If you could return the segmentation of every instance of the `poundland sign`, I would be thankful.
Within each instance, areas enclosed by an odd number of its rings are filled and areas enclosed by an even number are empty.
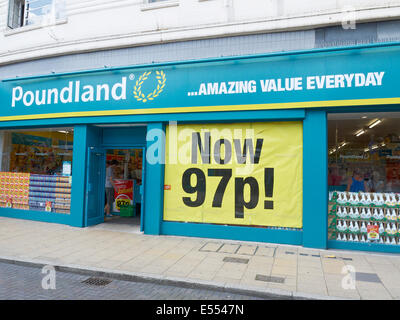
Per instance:
[[[69,81],[67,86],[61,89],[56,88],[42,89],[38,89],[33,91],[25,90],[23,86],[17,86],[12,89],[12,97],[11,106],[14,107],[19,103],[27,107],[34,105],[36,106],[57,104],[59,103],[66,104],[75,102],[76,103],[86,103],[96,101],[108,101],[111,99],[115,101],[122,100],[126,100],[126,77],[122,77],[121,81],[116,83],[111,86],[108,84],[99,84],[95,86],[91,85],[81,85],[81,81]]]
[[[160,113],[201,112],[278,109],[369,105],[400,104],[398,85],[400,81],[400,46],[393,45],[386,47],[376,47],[327,52],[293,54],[248,58],[243,58],[194,63],[174,64],[145,68],[125,68],[106,71],[90,72],[71,75],[54,75],[45,77],[3,80],[0,84],[0,121],[45,118]]]

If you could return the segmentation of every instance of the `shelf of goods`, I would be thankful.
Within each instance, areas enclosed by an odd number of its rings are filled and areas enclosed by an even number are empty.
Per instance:
[[[358,192],[360,193],[334,191],[329,193],[328,234],[328,238],[332,240],[356,242],[372,242],[386,244],[396,245],[400,244],[400,219],[399,215],[400,203],[400,194],[392,193],[370,193]]]
[[[66,176],[56,176],[32,174],[30,175],[29,194],[29,207],[31,210],[48,211],[60,213],[70,213],[71,193],[71,186],[70,177]]]
[[[29,210],[29,179],[30,173],[0,172],[0,207],[11,207],[19,209]]]

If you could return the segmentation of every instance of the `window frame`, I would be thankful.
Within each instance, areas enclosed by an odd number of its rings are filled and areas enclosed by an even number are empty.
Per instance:
[[[27,24],[28,17],[29,13],[29,5],[26,4],[27,0],[8,0],[8,10],[7,29],[5,33],[6,36],[12,34],[39,28],[48,26],[49,25],[56,25],[68,22],[67,21],[67,16],[65,13],[65,17],[57,18],[56,16],[54,23],[46,24],[41,23],[37,23]],[[57,8],[57,1],[64,1],[62,0],[50,0],[50,6]],[[62,10],[55,12],[62,12]],[[41,6],[40,9],[45,6]],[[45,16],[44,14],[40,16]],[[16,14],[16,10],[18,13]]]

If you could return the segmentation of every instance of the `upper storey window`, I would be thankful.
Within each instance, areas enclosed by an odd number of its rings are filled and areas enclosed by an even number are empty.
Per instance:
[[[65,5],[64,0],[9,0],[9,11],[8,26],[13,29],[25,26],[32,25],[46,25],[54,23],[58,20],[65,18]]]

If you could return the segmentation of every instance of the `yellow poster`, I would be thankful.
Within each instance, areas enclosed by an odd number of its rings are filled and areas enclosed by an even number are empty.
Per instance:
[[[303,142],[301,122],[265,122],[260,123],[208,124],[168,125],[166,135],[166,154],[164,192],[164,220],[172,221],[257,226],[274,226],[296,228],[302,228],[302,174]]]

